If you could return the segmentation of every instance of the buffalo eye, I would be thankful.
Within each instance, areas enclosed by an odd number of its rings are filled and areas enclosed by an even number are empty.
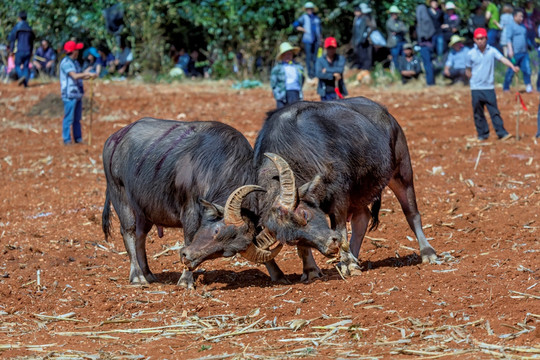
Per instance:
[[[302,213],[301,211],[302,216],[304,219],[304,220],[308,221],[309,219],[309,215],[307,211],[306,210],[302,210]]]
[[[217,235],[219,232],[219,227],[216,227],[214,230],[214,235]]]

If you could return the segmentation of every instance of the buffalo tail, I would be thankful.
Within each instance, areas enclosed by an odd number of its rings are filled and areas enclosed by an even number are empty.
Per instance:
[[[110,209],[111,211],[110,202],[109,188],[108,190],[107,188],[104,206],[102,214],[102,229],[105,236],[105,241],[107,241],[111,234],[110,229]]]

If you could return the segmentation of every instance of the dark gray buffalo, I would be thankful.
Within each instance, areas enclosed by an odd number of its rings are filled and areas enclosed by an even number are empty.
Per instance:
[[[104,146],[103,162],[107,183],[106,196],[102,219],[102,226],[106,239],[110,236],[110,204],[112,203],[119,219],[124,243],[131,262],[129,279],[131,283],[142,284],[157,280],[148,267],[145,245],[147,233],[156,225],[159,237],[163,236],[163,227],[184,228],[184,245],[189,245],[194,238],[206,245],[191,255],[197,260],[189,261],[189,268],[193,269],[204,260],[220,256],[231,256],[239,252],[250,261],[271,263],[281,248],[267,250],[275,241],[256,228],[257,220],[254,214],[254,199],[247,198],[242,208],[241,202],[251,191],[263,189],[252,185],[257,177],[252,167],[253,149],[242,134],[228,125],[217,122],[182,122],[149,118],[143,118],[121,129],[109,137]],[[192,287],[193,279],[191,271],[184,271],[178,285]],[[215,218],[220,218],[220,223],[216,224]],[[229,241],[233,236],[237,241]]]
[[[258,184],[267,190],[262,207],[270,210],[262,214],[262,223],[270,233],[283,243],[317,248],[324,255],[330,256],[336,251],[335,234],[329,233],[328,228],[340,234],[341,244],[341,271],[347,275],[358,271],[357,259],[362,242],[370,221],[372,230],[377,227],[382,191],[387,186],[393,191],[399,201],[410,227],[417,237],[423,262],[433,262],[437,257],[435,251],[428,242],[422,230],[421,218],[417,207],[410,156],[403,131],[393,116],[381,105],[366,98],[360,97],[332,102],[300,102],[273,113],[269,116],[259,134],[255,145],[254,164],[258,171]],[[308,277],[317,276],[319,271],[308,250],[304,255],[304,275],[309,268]],[[352,235],[348,247],[346,221],[351,221]],[[277,179],[272,170],[276,165],[280,174]]]
[[[286,244],[297,245],[299,254],[303,261],[303,281],[318,277],[321,273],[312,256],[310,248],[315,248],[325,255],[330,256],[340,252],[341,258],[340,270],[347,276],[359,271],[357,260],[360,248],[370,221],[372,230],[377,227],[382,191],[387,185],[394,192],[400,203],[409,225],[417,237],[423,262],[433,262],[437,257],[435,251],[428,242],[423,232],[413,184],[413,173],[408,148],[403,131],[392,115],[381,105],[366,98],[359,97],[333,102],[299,102],[270,114],[256,140],[254,158],[254,165],[258,172],[257,184],[265,189],[267,193],[259,194],[259,207],[260,225],[269,235]],[[349,247],[346,225],[347,220],[351,222],[352,234]],[[238,229],[239,241],[245,241],[242,229]],[[202,245],[194,242],[192,246],[196,248]],[[280,269],[273,269],[274,273],[279,273]]]

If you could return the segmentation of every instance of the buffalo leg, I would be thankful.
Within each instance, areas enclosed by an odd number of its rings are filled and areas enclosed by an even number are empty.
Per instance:
[[[156,280],[154,276],[149,269],[146,260],[146,252],[140,253],[141,243],[144,249],[146,234],[144,234],[144,240],[134,234],[136,233],[131,229],[126,230],[122,228],[121,230],[126,250],[130,259],[130,272],[129,279],[131,284],[148,284],[148,283]],[[140,259],[144,257],[144,261]],[[143,269],[141,266],[143,263]]]
[[[156,279],[149,269],[146,258],[145,241],[146,243],[146,235],[149,229],[142,229],[142,223],[135,218],[134,211],[127,203],[123,197],[112,201],[115,207],[121,226],[121,232],[126,250],[130,259],[130,272],[129,279],[131,284],[146,284]]]
[[[136,232],[135,244],[137,259],[138,263],[143,275],[148,283],[155,282],[158,280],[150,270],[147,259],[146,246],[146,240],[148,232],[152,229],[153,224],[147,223],[143,216],[137,219]]]
[[[139,264],[138,258],[139,258],[137,251],[136,223],[133,210],[123,201],[119,200],[112,203],[117,205],[115,207],[121,226],[120,228],[126,250],[130,260],[130,270],[129,281],[133,284],[147,284],[148,282]]]
[[[319,267],[317,265],[312,254],[311,248],[302,246],[297,246],[297,250],[298,256],[302,259],[303,267],[303,273],[301,279],[302,282],[309,282],[317,278],[320,278],[323,274]]]
[[[423,232],[420,214],[417,207],[415,192],[412,183],[412,177],[409,181],[405,181],[402,177],[394,177],[389,184],[390,189],[393,191],[399,201],[408,223],[410,227],[414,232],[419,244],[421,257],[423,263],[434,263],[437,258],[436,252],[427,240]]]
[[[186,269],[185,269],[182,274],[179,280],[178,281],[177,285],[180,286],[184,287],[189,290],[194,288],[194,281],[193,272]]]
[[[275,282],[283,284],[290,284],[290,281],[286,279],[285,275],[284,274],[277,264],[274,259],[273,259],[263,264],[266,266],[272,281]]]
[[[348,237],[346,225],[344,225],[335,230],[338,231],[342,234],[342,240],[339,252],[340,256],[340,262],[337,264],[338,268],[343,276],[348,276],[359,275],[361,272],[357,259],[351,252],[348,240]]]
[[[353,256],[358,259],[359,257],[359,253],[371,216],[371,214],[368,207],[364,207],[359,211],[354,213],[352,217],[351,222],[352,234],[350,242],[350,250]]]

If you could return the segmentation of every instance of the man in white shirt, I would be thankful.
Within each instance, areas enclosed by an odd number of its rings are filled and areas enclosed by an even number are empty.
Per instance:
[[[504,140],[508,139],[512,136],[505,129],[503,123],[497,104],[496,95],[494,88],[494,76],[495,60],[498,60],[515,72],[519,71],[519,68],[513,65],[511,61],[506,58],[494,47],[487,44],[487,31],[483,28],[479,28],[474,31],[474,38],[475,46],[468,53],[466,68],[466,73],[470,80],[470,85],[475,125],[477,131],[478,141],[487,140],[489,136],[489,127],[484,112],[484,106],[488,109],[494,129],[499,139]]]

